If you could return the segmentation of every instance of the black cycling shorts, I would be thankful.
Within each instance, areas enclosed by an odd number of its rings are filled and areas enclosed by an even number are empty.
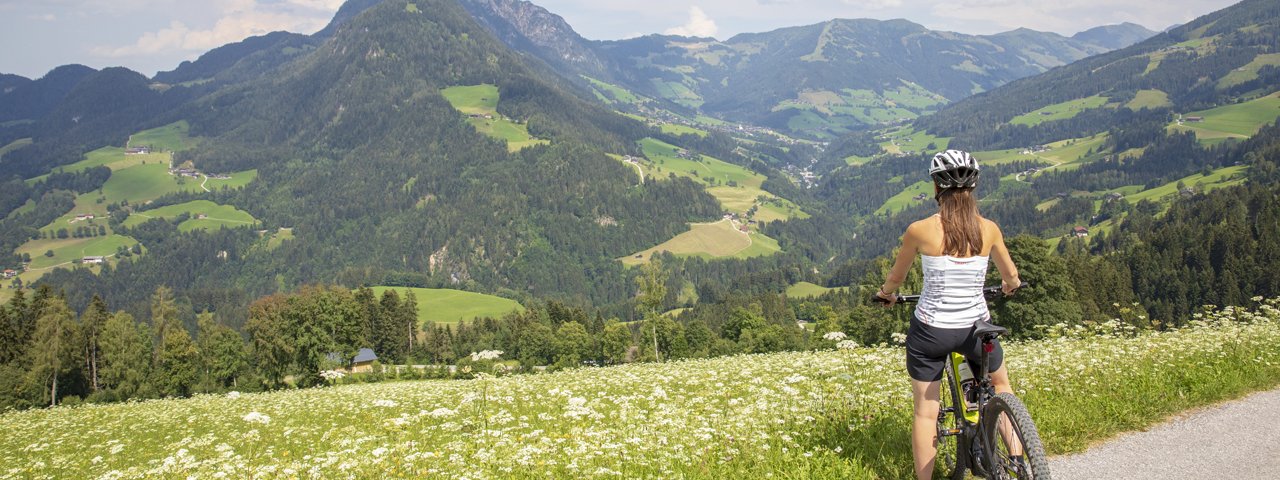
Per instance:
[[[939,381],[942,377],[944,367],[947,363],[949,354],[955,352],[963,354],[968,361],[971,371],[978,372],[982,346],[980,338],[973,334],[974,327],[963,329],[948,329],[929,326],[920,321],[913,314],[907,336],[906,345],[906,361],[908,372],[912,379],[926,382]],[[1003,362],[1003,350],[997,339],[993,350],[988,356],[988,372],[994,372],[999,369]]]

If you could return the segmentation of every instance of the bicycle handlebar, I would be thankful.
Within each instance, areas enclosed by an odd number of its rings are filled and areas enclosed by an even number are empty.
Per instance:
[[[1002,286],[990,286],[984,288],[982,291],[984,298],[989,301],[1004,297]],[[897,295],[896,303],[911,303],[919,301],[920,295]],[[889,302],[878,295],[873,293],[871,298],[873,302],[883,304],[888,304]],[[1031,285],[1029,282],[1023,281],[1015,290]]]

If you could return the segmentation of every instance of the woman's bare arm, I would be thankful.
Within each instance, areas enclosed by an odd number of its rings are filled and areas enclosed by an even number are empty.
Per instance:
[[[880,293],[891,294],[904,282],[908,272],[911,267],[918,252],[920,243],[918,224],[911,224],[903,235],[902,244],[886,282],[880,287]]]
[[[990,256],[995,263],[1001,275],[1003,291],[1006,295],[1012,294],[1021,284],[1017,268],[1012,259],[1006,246],[1002,232],[994,222],[990,222],[990,227],[993,231],[994,236]]]

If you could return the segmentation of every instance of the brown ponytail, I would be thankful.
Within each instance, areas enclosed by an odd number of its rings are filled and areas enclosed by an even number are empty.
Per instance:
[[[941,221],[943,232],[943,254],[958,257],[968,257],[980,254],[983,246],[978,209],[973,193],[973,188],[954,188],[942,190],[938,195],[937,199],[939,204]]]

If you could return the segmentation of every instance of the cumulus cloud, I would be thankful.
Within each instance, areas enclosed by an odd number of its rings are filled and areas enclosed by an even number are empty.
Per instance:
[[[300,13],[287,9],[278,8],[279,2],[268,3],[261,0],[219,0],[220,17],[209,28],[193,28],[183,22],[174,20],[165,28],[141,34],[133,44],[118,46],[99,46],[92,49],[92,54],[114,58],[159,54],[179,51],[192,52],[203,52],[226,44],[240,41],[248,37],[282,30],[309,33],[322,28],[329,20],[331,15],[341,4],[342,0],[288,0],[286,4],[308,8],[312,12]]]
[[[699,37],[714,37],[718,30],[716,23],[698,6],[691,6],[689,10],[689,21],[683,25],[666,29],[663,34],[672,35]]]

